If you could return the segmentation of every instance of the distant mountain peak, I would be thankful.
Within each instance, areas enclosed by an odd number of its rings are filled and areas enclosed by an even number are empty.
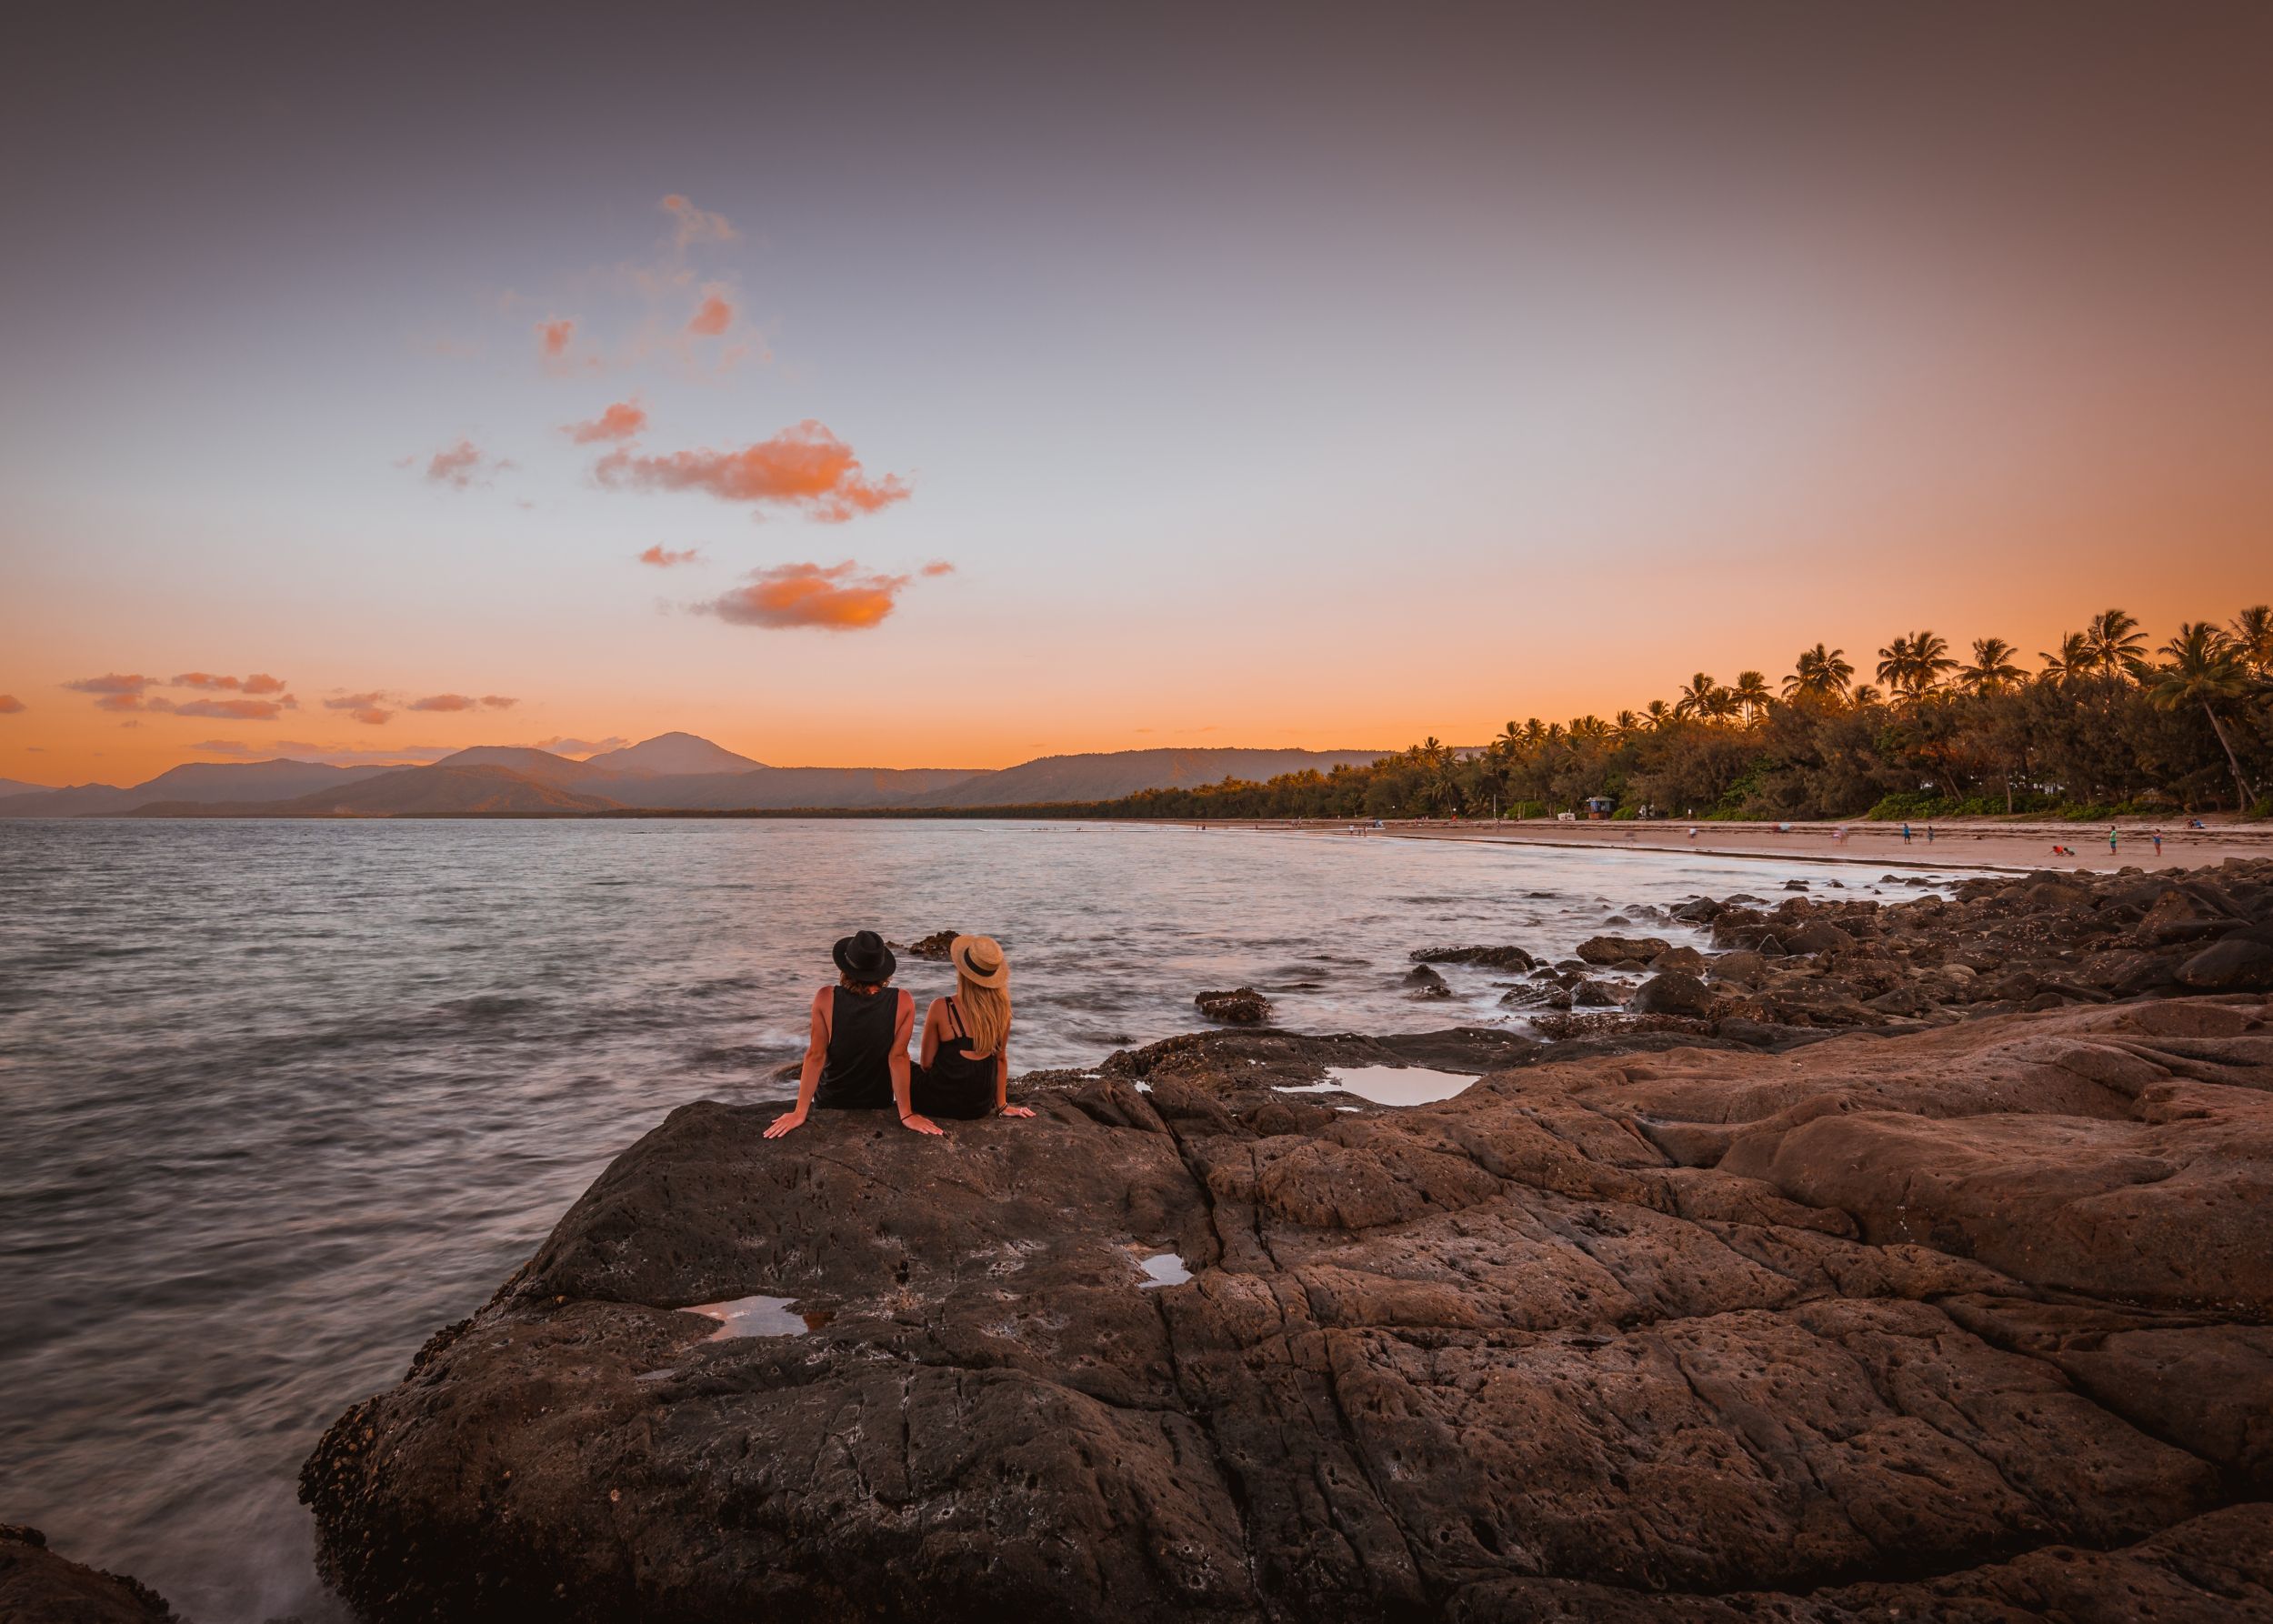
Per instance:
[[[741,772],[762,769],[765,764],[726,749],[708,740],[682,731],[670,731],[629,747],[588,757],[587,765],[623,774],[661,777]]]

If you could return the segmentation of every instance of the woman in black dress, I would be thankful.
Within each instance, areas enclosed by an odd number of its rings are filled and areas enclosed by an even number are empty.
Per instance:
[[[915,1077],[911,1096],[916,1109],[927,1116],[969,1120],[991,1115],[1032,1117],[1031,1109],[1007,1104],[1007,1041],[1011,1020],[1007,963],[998,944],[986,937],[956,936],[948,953],[957,970],[957,989],[955,995],[935,1000],[925,1016],[920,1064]]]
[[[836,942],[832,953],[840,974],[837,985],[818,989],[812,1003],[809,1045],[802,1065],[796,1103],[766,1129],[766,1138],[781,1138],[804,1124],[811,1108],[878,1109],[896,1105],[901,1123],[916,1132],[937,1135],[942,1130],[914,1109],[910,1100],[911,1074],[907,1045],[913,1028],[913,1002],[908,993],[888,986],[897,966],[890,948],[875,931],[864,930]]]

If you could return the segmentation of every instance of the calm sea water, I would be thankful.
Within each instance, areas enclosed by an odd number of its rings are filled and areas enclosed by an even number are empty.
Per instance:
[[[313,1575],[310,1526],[293,1498],[297,1465],[341,1408],[396,1378],[429,1331],[476,1308],[609,1159],[680,1102],[787,1098],[770,1074],[802,1050],[801,1017],[836,936],[870,925],[899,943],[947,926],[997,935],[1015,965],[1014,1069],[1095,1063],[1112,1050],[1196,1028],[1195,991],[1249,983],[1272,992],[1287,1028],[1382,1032],[1503,1019],[1500,975],[1446,966],[1455,1000],[1417,1004],[1400,983],[1414,948],[1476,941],[1566,951],[1623,906],[1776,888],[1787,877],[1876,879],[1875,871],[1652,855],[1168,828],[877,822],[0,822],[0,1520],[36,1523],[65,1553],[138,1575],[203,1624],[338,1617]],[[902,980],[922,1003],[950,987],[947,968],[903,957]]]

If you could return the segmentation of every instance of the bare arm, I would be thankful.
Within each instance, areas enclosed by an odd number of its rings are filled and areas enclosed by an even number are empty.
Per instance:
[[[940,1039],[939,1028],[945,999],[936,999],[927,1009],[924,1019],[919,1058],[920,1064],[927,1070],[935,1064]]]
[[[809,1113],[830,1037],[829,988],[817,990],[812,1005],[808,1047],[801,1064],[798,1096],[793,1108],[780,1117],[765,1131],[766,1138],[781,1138],[803,1124]]]
[[[913,1112],[911,1092],[911,1068],[907,1049],[914,1025],[914,1007],[912,996],[904,991],[898,992],[894,1040],[890,1061],[894,1095],[899,1117],[903,1124],[916,1132],[940,1136],[944,1132],[927,1118]]]
[[[1030,1108],[1021,1106],[1011,1106],[1007,1100],[1007,1082],[1009,1072],[1007,1058],[1007,1036],[1006,1033],[996,1057],[996,1090],[998,1114],[1008,1117],[1031,1118],[1035,1114]]]

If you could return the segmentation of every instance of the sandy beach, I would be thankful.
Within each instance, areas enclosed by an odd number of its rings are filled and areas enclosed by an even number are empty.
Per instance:
[[[2108,851],[2108,826],[2057,822],[1952,821],[1914,826],[1906,842],[1899,825],[1804,823],[1633,822],[1513,822],[1391,821],[1380,827],[1357,824],[1358,837],[1454,840],[1589,848],[1677,849],[1703,855],[1789,858],[1887,867],[2114,870],[2124,867],[2207,867],[2231,858],[2273,856],[2273,826],[2208,821],[2207,829],[2185,829],[2182,818],[2163,825],[2118,820],[2116,850]],[[1352,824],[1342,822],[1224,823],[1205,827],[1297,830],[1348,838]],[[2158,828],[2163,839],[2158,854],[2152,835]],[[2056,844],[2074,855],[2055,854]]]

